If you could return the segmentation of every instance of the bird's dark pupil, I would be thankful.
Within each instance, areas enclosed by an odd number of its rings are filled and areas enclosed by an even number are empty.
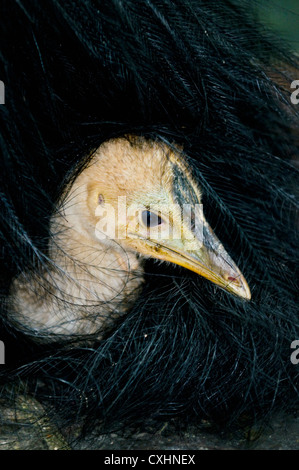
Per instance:
[[[153,227],[161,224],[162,222],[162,221],[161,217],[157,214],[154,213],[147,210],[142,212],[142,221],[145,226],[149,227]]]

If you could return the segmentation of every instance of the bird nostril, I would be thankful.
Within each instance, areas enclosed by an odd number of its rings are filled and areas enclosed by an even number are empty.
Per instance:
[[[238,286],[241,286],[241,283],[238,277],[231,276],[227,275],[224,275],[225,280],[230,281],[228,282],[233,283]]]

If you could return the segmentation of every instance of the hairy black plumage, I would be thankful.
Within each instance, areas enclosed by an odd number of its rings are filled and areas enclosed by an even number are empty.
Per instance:
[[[0,336],[6,347],[6,365],[0,369],[2,387],[21,378],[40,399],[60,410],[66,418],[86,417],[86,423],[95,417],[107,423],[139,422],[147,418],[178,416],[187,421],[209,418],[220,424],[236,424],[242,416],[257,418],[284,407],[291,409],[298,405],[298,365],[292,365],[290,343],[299,338],[296,275],[298,260],[296,220],[298,174],[294,163],[298,150],[298,110],[290,101],[288,90],[297,67],[296,59],[259,25],[247,2],[191,0],[92,1],[68,0],[1,0],[1,37],[0,78],[6,85],[6,104],[0,106],[1,180],[1,211],[0,215],[2,322]],[[7,312],[7,296],[12,278],[22,271],[37,270],[47,259],[49,218],[65,185],[76,176],[94,150],[107,138],[133,133],[170,143],[182,144],[204,193],[204,209],[210,223],[244,274],[252,290],[252,301],[244,302],[225,293],[208,282],[182,269],[149,261],[146,268],[146,285],[134,307],[98,344],[71,348],[64,344],[45,345],[36,343],[12,325]]]

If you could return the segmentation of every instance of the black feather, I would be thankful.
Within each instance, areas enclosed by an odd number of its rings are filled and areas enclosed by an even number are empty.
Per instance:
[[[87,423],[100,422],[110,426],[175,416],[186,422],[199,422],[203,418],[228,426],[239,424],[242,417],[263,418],[278,409],[295,409],[298,405],[298,366],[291,362],[291,343],[299,338],[297,273],[298,261],[298,172],[294,163],[298,153],[298,110],[290,101],[289,86],[298,70],[297,59],[259,24],[249,2],[230,0],[126,0],[43,0],[2,0],[0,8],[1,23],[0,79],[5,83],[6,103],[0,106],[1,173],[0,178],[1,322],[0,339],[5,342],[6,364],[0,368],[3,397],[8,386],[21,379],[45,405],[51,405],[69,424],[81,418]],[[92,347],[66,347],[66,343],[39,344],[13,326],[7,310],[7,297],[12,279],[20,272],[38,271],[46,263],[50,217],[65,186],[76,177],[97,147],[107,139],[130,133],[172,144],[182,144],[203,192],[205,213],[211,225],[244,274],[252,290],[252,301],[243,303],[199,277],[174,266],[147,261],[145,288],[132,309],[103,339]]]

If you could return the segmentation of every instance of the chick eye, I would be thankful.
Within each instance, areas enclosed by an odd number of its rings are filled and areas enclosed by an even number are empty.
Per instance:
[[[162,224],[163,222],[162,218],[157,214],[149,211],[147,210],[144,211],[143,210],[141,215],[142,223],[148,228],[154,227]]]

